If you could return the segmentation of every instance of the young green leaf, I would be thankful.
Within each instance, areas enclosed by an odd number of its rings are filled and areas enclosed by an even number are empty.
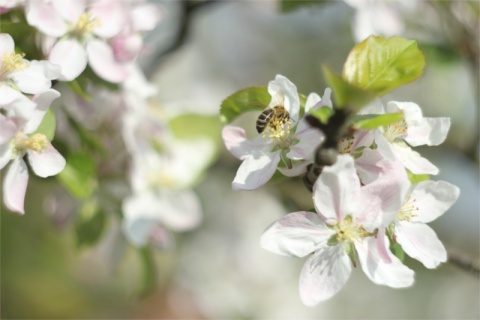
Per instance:
[[[37,133],[44,134],[49,141],[52,141],[54,137],[55,133],[56,125],[56,120],[54,112],[49,108],[45,114],[38,128],[37,129],[33,134]]]
[[[349,107],[353,113],[359,110],[364,106],[375,98],[374,94],[368,91],[355,86],[351,84],[344,80],[341,76],[336,74],[326,66],[323,66],[322,68],[327,84],[331,88],[333,92],[333,96],[335,104],[335,108],[340,109],[347,107]]]
[[[407,175],[409,179],[412,184],[416,184],[420,182],[425,181],[430,179],[430,176],[427,174],[415,174],[408,170],[407,171]]]
[[[268,92],[267,87],[251,87],[238,91],[227,98],[222,102],[220,112],[220,119],[223,124],[227,124],[233,121],[237,117],[243,113],[255,110],[260,111],[267,107],[271,100],[271,96]]]
[[[310,110],[309,113],[316,118],[323,124],[327,124],[329,119],[333,114],[334,113],[333,109],[327,106],[324,106],[314,110]]]
[[[401,121],[403,118],[403,112],[398,112],[399,113],[379,114],[354,115],[350,118],[354,125],[356,129],[372,130],[383,126],[387,126],[394,123]]]
[[[67,155],[66,160],[66,165],[63,171],[56,176],[59,180],[67,189],[71,194],[79,199],[85,199],[89,197],[97,186],[96,171],[96,163],[91,155],[84,153],[76,153]]]
[[[415,80],[422,74],[425,64],[425,60],[422,52],[418,49],[416,41],[404,39],[396,36],[388,38],[377,36],[371,36],[352,48],[343,67],[343,77],[347,82],[360,88],[372,91],[381,96],[400,86]]]

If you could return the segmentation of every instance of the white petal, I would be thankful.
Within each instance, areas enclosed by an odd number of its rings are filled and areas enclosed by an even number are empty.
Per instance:
[[[334,223],[338,221],[342,221],[345,216],[351,214],[356,211],[360,193],[360,182],[355,170],[353,157],[349,155],[339,155],[336,163],[332,166],[326,166],[315,184],[313,188],[313,196],[315,207],[318,213],[325,218],[325,221],[330,224]]]
[[[335,246],[328,246],[318,251],[307,260],[302,270],[300,277],[299,286],[300,296],[303,303],[308,306],[312,306],[317,304],[330,298],[340,291],[347,281],[351,273],[351,263],[341,245]]]
[[[376,284],[389,286],[395,288],[401,288],[411,286],[414,282],[414,272],[403,264],[400,260],[388,251],[390,257],[391,263],[385,263],[378,252],[376,241],[374,237],[363,238],[362,242],[356,242],[355,246],[362,269],[370,280]],[[388,240],[385,236],[384,240],[387,242]]]
[[[60,67],[56,65],[53,65],[47,61],[31,61],[27,68],[19,72],[15,72],[10,75],[10,77],[15,83],[21,91],[30,94],[36,94],[42,91],[49,89],[52,85],[51,80],[47,75],[51,77],[57,78],[60,74]]]
[[[409,129],[416,126],[421,124],[423,120],[423,117],[421,109],[418,105],[412,102],[405,102],[389,101],[386,108],[387,113],[395,113],[403,110],[405,120]]]
[[[36,104],[18,91],[13,89],[7,85],[2,85],[0,82],[0,108],[6,109],[9,116],[17,117],[25,121],[29,120],[34,114]]]
[[[26,7],[26,18],[29,24],[39,29],[43,33],[49,36],[60,37],[68,32],[68,28],[67,24],[62,16],[57,11],[52,4],[44,1],[29,1]]]
[[[275,172],[280,159],[280,151],[268,154],[254,155],[246,157],[240,166],[238,170],[232,185],[233,190],[253,190],[265,184],[272,177]]]
[[[450,118],[442,117],[437,118],[423,118],[422,123],[417,126],[408,126],[408,132],[404,139],[412,146],[426,145],[431,146],[436,146],[444,142],[447,136],[450,126]]]
[[[9,168],[5,177],[4,184],[3,183],[4,200],[5,206],[12,211],[24,214],[24,200],[28,183],[28,171],[27,167],[25,163],[21,157],[17,157],[12,163]]]
[[[15,122],[11,119],[6,117],[2,114],[0,112],[0,146],[4,144],[9,143],[17,132],[17,126]]]
[[[28,154],[29,162],[33,170],[37,176],[44,177],[52,176],[57,174],[63,170],[65,166],[66,162],[62,155],[48,142],[48,146],[47,149],[43,150],[39,153],[29,149]]]
[[[244,129],[240,127],[233,126],[227,125],[222,130],[222,138],[226,147],[233,155],[239,159],[244,159],[252,154],[263,153],[272,148],[273,146],[268,143],[268,140],[264,139],[260,140],[252,140],[254,141],[247,140],[246,133]],[[264,142],[262,144],[258,142]]]
[[[49,59],[50,62],[60,66],[61,68],[61,75],[59,79],[66,81],[70,81],[74,79],[80,75],[84,70],[87,64],[87,55],[84,48],[78,41],[71,39],[65,39],[57,42],[54,46],[50,52]]]
[[[110,38],[118,34],[128,21],[127,20],[127,16],[128,12],[124,1],[108,0],[97,0],[91,8],[90,11],[93,17],[100,19],[100,25],[93,30],[94,34],[102,38]]]
[[[324,133],[316,128],[310,127],[302,127],[304,126],[298,128],[294,136],[294,139],[298,139],[298,142],[290,146],[290,150],[287,154],[287,157],[293,160],[299,160],[313,158],[313,154],[318,146],[324,141],[325,137]],[[302,117],[299,125],[305,121]]]
[[[71,0],[67,1],[63,0],[50,0],[55,8],[55,11],[71,24],[77,24],[79,18],[81,14],[85,13],[86,5],[85,0]]]
[[[11,145],[9,144],[2,144],[4,145],[0,145],[0,170],[4,168],[7,163],[11,160],[12,152],[13,154],[13,149]]]
[[[102,78],[108,81],[115,83],[121,82],[127,79],[128,75],[129,76],[127,64],[120,63],[119,61],[116,61],[113,50],[106,42],[99,40],[92,40],[88,42],[86,49],[87,49],[88,60],[90,65],[95,73]]]
[[[306,113],[312,109],[317,103],[321,101],[321,100],[320,96],[316,93],[310,93],[307,98],[305,105],[305,113]]]
[[[14,40],[13,39],[9,34],[3,33],[1,34],[0,35],[0,57],[3,57],[5,53],[7,53],[11,52],[15,50]],[[0,67],[2,62],[0,60]]]
[[[197,195],[193,192],[189,190],[184,190],[186,191],[161,193],[161,199],[160,197],[161,205],[159,209],[162,213],[161,220],[166,227],[176,231],[182,231],[189,230],[198,226],[202,217],[202,212],[200,202]]]
[[[393,146],[395,151],[398,156],[403,162],[405,167],[413,173],[416,174],[424,174],[435,175],[439,173],[439,169],[427,159],[420,156],[420,154],[407,146],[401,146],[394,144]]]
[[[133,31],[148,31],[154,29],[162,17],[162,3],[138,3],[131,12],[131,16],[133,25]]]
[[[313,162],[311,161],[299,161],[301,162],[296,162],[294,163],[292,168],[282,167],[278,167],[277,169],[284,175],[288,177],[294,177],[302,175],[306,173],[307,171],[307,166]]]
[[[33,133],[38,127],[43,119],[44,116],[53,101],[53,100],[57,99],[60,95],[58,91],[50,89],[34,96],[32,100],[37,103],[37,107],[34,111],[33,115],[24,127],[25,133]]]
[[[296,86],[288,79],[281,75],[276,75],[275,80],[270,81],[268,85],[268,91],[272,98],[272,102],[269,104],[273,106],[277,104],[276,100],[277,100],[279,96],[283,97],[284,101],[284,105],[285,109],[289,112],[290,118],[294,123],[298,120],[300,109],[300,103]]]
[[[263,233],[260,240],[260,246],[264,249],[277,254],[288,256],[303,257],[327,245],[327,241],[335,232],[329,229],[316,213],[302,211],[291,213],[271,224]]]
[[[447,261],[447,253],[443,245],[438,238],[435,232],[428,225],[418,222],[412,222],[400,221],[395,223],[395,229],[396,239],[401,245],[406,254],[413,258],[418,260],[423,263],[425,267],[432,269],[437,267],[441,263]]]
[[[422,181],[415,186],[410,196],[411,198],[415,199],[414,206],[418,208],[415,212],[416,216],[412,218],[412,221],[419,221],[425,223],[431,222],[440,216],[448,210],[458,198],[460,193],[460,189],[454,185],[444,181],[433,181],[429,180],[427,181]]]

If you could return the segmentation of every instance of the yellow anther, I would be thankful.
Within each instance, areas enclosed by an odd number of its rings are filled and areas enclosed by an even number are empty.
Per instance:
[[[353,220],[351,216],[347,216],[344,220],[340,222],[333,226],[333,229],[336,233],[336,238],[338,242],[346,241],[359,240],[369,235],[369,233],[364,229],[363,229],[362,225],[357,225]]]
[[[100,27],[101,23],[100,19],[96,17],[92,17],[91,13],[90,12],[86,12],[79,16],[74,32],[78,35],[81,35],[87,32],[91,32],[96,28]]]
[[[177,186],[178,184],[178,179],[174,178],[176,177],[166,170],[160,170],[160,172],[154,174],[149,177],[149,186],[154,188],[158,187],[163,188],[173,188]]]
[[[18,151],[25,150],[32,150],[38,153],[40,153],[48,148],[48,141],[45,135],[43,134],[37,133],[30,137],[24,136],[17,136],[15,140],[15,147]]]
[[[7,51],[9,52],[5,52],[2,58],[2,66],[1,74],[7,74],[16,71],[21,71],[28,67],[28,62],[23,59],[24,55],[25,54],[17,54],[13,51]]]
[[[385,127],[384,135],[387,139],[388,141],[393,142],[396,138],[400,138],[407,133],[408,127],[405,120],[400,121],[392,124]]]
[[[403,205],[401,209],[397,215],[398,220],[404,221],[408,221],[408,222],[413,218],[417,216],[419,214],[415,213],[420,209],[416,206],[416,199],[411,197],[411,195],[408,195],[406,200]]]

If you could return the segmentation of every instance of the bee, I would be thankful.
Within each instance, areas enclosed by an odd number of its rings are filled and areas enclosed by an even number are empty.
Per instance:
[[[285,124],[290,118],[289,112],[281,105],[277,105],[272,107],[268,107],[264,110],[262,112],[257,119],[256,124],[256,129],[258,133],[264,132],[267,126],[271,127],[272,129],[276,131],[278,130],[277,126]]]

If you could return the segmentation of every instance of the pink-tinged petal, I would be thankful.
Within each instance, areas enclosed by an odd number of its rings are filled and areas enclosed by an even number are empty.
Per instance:
[[[308,259],[303,267],[300,277],[299,284],[300,297],[303,303],[308,306],[313,306],[321,302],[329,299],[341,290],[347,281],[351,273],[352,266],[350,260],[341,245],[335,246],[328,246],[318,251]]]
[[[3,187],[4,197],[4,201],[5,205],[9,210],[24,214],[24,200],[28,183],[28,178],[29,178],[27,166],[21,157],[17,157],[12,163],[9,168],[5,177]]]
[[[27,151],[29,162],[33,170],[36,175],[44,178],[55,175],[62,171],[64,169],[66,162],[62,155],[48,142],[47,148],[40,152],[36,152],[32,150]]]
[[[175,192],[169,192],[161,195],[161,201],[162,221],[165,226],[176,231],[183,231],[192,229],[198,226],[202,218],[202,210],[198,197],[194,192],[187,190],[183,191]]]
[[[2,144],[4,145],[0,145],[0,170],[4,168],[7,163],[11,160],[13,152],[13,149],[10,144]]]
[[[344,217],[356,211],[356,208],[359,202],[360,190],[360,182],[355,170],[353,157],[349,155],[339,155],[336,163],[332,166],[325,167],[313,188],[313,198],[316,210],[324,219],[328,224],[332,224],[338,221],[342,221]]]
[[[69,1],[61,0],[52,0],[52,4],[58,14],[59,14],[66,20],[72,24],[76,25],[81,14],[85,13],[86,7],[86,0],[67,0]]]
[[[33,115],[36,107],[36,103],[32,101],[18,91],[13,89],[6,85],[2,85],[0,82],[0,108],[7,110],[8,116],[12,117],[16,117],[21,119],[25,121],[29,120]]]
[[[35,109],[33,114],[29,121],[28,121],[24,127],[24,132],[28,134],[34,132],[38,127],[43,119],[44,116],[50,106],[52,102],[60,96],[59,92],[53,89],[49,89],[34,96],[32,100],[37,104],[37,108]]]
[[[378,114],[385,114],[385,110],[382,103],[380,99],[377,98],[371,102],[366,106],[361,109],[357,114],[363,115]]]
[[[175,246],[175,240],[168,230],[161,226],[162,225],[155,224],[151,229],[149,233],[150,235],[148,241],[151,244],[157,249],[160,250],[166,250],[170,251],[174,250]]]
[[[10,75],[10,77],[15,83],[21,91],[30,94],[36,94],[51,88],[51,79],[56,79],[60,74],[61,70],[60,66],[54,65],[46,61],[31,61],[27,68],[19,72],[15,72]]]
[[[13,120],[4,116],[4,115],[0,113],[0,146],[4,144],[9,143],[17,132],[17,125]]]
[[[100,25],[93,30],[94,34],[102,38],[110,38],[120,33],[120,32],[125,26],[128,22],[128,16],[129,12],[125,1],[111,0],[97,0],[93,5],[90,10],[91,15],[100,20]]]
[[[375,133],[371,130],[359,130],[354,133],[354,142],[351,148],[352,151],[355,151],[357,148],[364,147],[368,148],[372,145],[375,139]]]
[[[317,213],[303,211],[291,213],[271,224],[263,233],[260,240],[260,246],[264,249],[277,254],[288,256],[303,257],[323,247],[327,247],[327,241],[335,232],[328,228]]]
[[[383,157],[378,150],[365,149],[361,157],[357,159],[355,163],[358,173],[362,180],[366,184],[361,190],[361,199],[356,210],[357,214],[357,222],[363,225],[366,230],[371,231],[376,228],[388,225],[394,218],[400,209],[402,205],[404,198],[410,186],[410,182],[401,161],[392,161]]]
[[[374,136],[375,144],[377,145],[377,149],[381,152],[383,156],[391,160],[396,160],[400,156],[398,156],[394,147],[385,137],[379,130],[374,130]]]
[[[1,34],[0,35],[0,57],[3,57],[5,53],[13,52],[15,49],[14,41],[12,37],[9,34],[3,33]],[[0,59],[0,67],[2,62]]]
[[[313,162],[311,161],[303,161],[299,162],[294,163],[292,168],[282,167],[278,167],[277,169],[284,175],[288,177],[294,177],[302,175],[306,173],[307,171],[307,166]]]
[[[427,223],[436,219],[448,210],[458,198],[460,193],[460,189],[454,185],[444,181],[430,181],[423,181],[417,184],[410,195],[410,200],[412,205],[418,209],[414,211],[415,216],[413,216],[411,221],[417,221]]]
[[[240,166],[232,183],[232,187],[234,191],[245,190],[253,190],[265,184],[274,174],[280,160],[280,151],[268,154],[259,154],[246,157]]]
[[[84,48],[77,40],[69,39],[65,39],[57,42],[52,49],[49,56],[49,61],[61,67],[61,75],[58,79],[65,81],[70,81],[74,79],[80,75],[84,70],[87,64],[87,55]]]
[[[439,118],[423,118],[422,123],[416,126],[409,126],[407,134],[404,139],[408,143],[412,146],[428,145],[429,146],[436,146],[444,142],[447,136],[450,126],[450,118],[443,117]]]
[[[313,154],[318,146],[324,141],[325,137],[324,133],[317,129],[312,127],[302,127],[304,126],[298,128],[295,134],[294,139],[298,139],[297,143],[290,146],[290,150],[286,156],[293,160],[299,160],[311,158],[313,157]],[[304,120],[302,119],[299,126]]]
[[[433,229],[432,229],[427,225],[422,223],[416,222],[399,221],[395,223],[395,229],[396,239],[400,244],[407,255],[423,263],[425,267],[431,269],[436,268],[439,264],[447,261],[447,253],[445,248],[437,236]]]
[[[389,250],[387,246],[388,245],[388,241],[389,240],[385,241],[386,235],[386,229],[387,228],[383,227],[378,229],[378,232],[376,237],[377,241],[376,242],[379,255],[383,262],[388,264],[392,262],[392,261],[389,254]]]
[[[102,78],[110,82],[117,83],[126,80],[129,75],[128,70],[128,66],[125,64],[119,63],[115,58],[113,50],[108,44],[103,41],[99,40],[92,40],[88,42],[86,49],[87,49],[88,60],[90,65],[95,73]]]
[[[43,1],[38,0],[36,1],[29,1],[26,7],[26,18],[29,24],[39,29],[43,33],[49,36],[56,37],[60,37],[68,32],[68,26],[65,20],[58,11],[54,8],[53,4]],[[61,1],[66,3],[68,1]]]
[[[280,75],[276,75],[275,80],[270,81],[268,85],[268,91],[272,98],[270,105],[273,106],[278,104],[278,98],[282,96],[283,100],[285,109],[289,112],[290,118],[295,123],[298,119],[300,111],[300,103],[296,86],[288,79],[284,76]]]
[[[148,31],[154,29],[158,23],[161,19],[163,14],[162,9],[160,3],[140,3],[134,7],[131,12],[131,17],[133,26],[132,27],[134,31]]]
[[[396,153],[402,161],[405,167],[413,173],[416,174],[423,174],[436,175],[439,173],[439,169],[427,159],[420,156],[419,152],[413,151],[409,146],[405,146],[393,145],[394,149]]]
[[[376,284],[381,285],[385,285],[396,288],[410,287],[414,282],[414,271],[403,265],[400,260],[388,251],[389,258],[391,259],[391,263],[385,263],[381,258],[377,248],[376,239],[373,237],[363,238],[362,242],[356,242],[355,246],[362,269],[370,280]],[[384,240],[388,241],[385,236]]]
[[[263,141],[254,141],[247,140],[246,133],[244,129],[239,127],[227,125],[222,130],[222,137],[225,145],[227,149],[236,157],[242,160],[249,156],[253,154],[267,152],[267,150],[271,148],[264,139],[263,144],[257,143]]]
[[[121,34],[114,37],[110,39],[110,43],[112,47],[114,54],[116,60],[123,63],[133,61],[137,57],[141,50],[143,46],[143,39],[140,33],[136,33],[134,34],[126,34],[128,35]],[[128,68],[130,71],[131,67]]]

